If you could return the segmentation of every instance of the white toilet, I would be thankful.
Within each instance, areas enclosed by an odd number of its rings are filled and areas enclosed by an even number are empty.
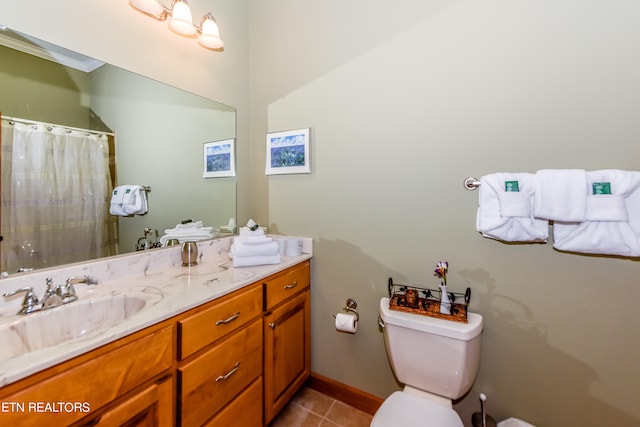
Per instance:
[[[463,423],[458,415],[452,408],[452,401],[461,397],[469,391],[475,379],[479,366],[483,320],[481,315],[474,313],[468,313],[468,324],[389,309],[389,298],[381,298],[379,312],[384,330],[384,338],[391,365],[398,381],[405,385],[403,391],[394,392],[386,399],[373,418],[371,427],[424,427],[428,426],[441,427],[462,427]]]

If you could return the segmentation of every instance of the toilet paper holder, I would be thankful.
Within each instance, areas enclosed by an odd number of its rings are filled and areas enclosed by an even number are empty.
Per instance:
[[[345,306],[342,310],[345,312],[351,312],[355,314],[356,316],[356,321],[359,321],[359,314],[357,310],[357,302],[352,298],[347,298]],[[334,314],[333,317],[337,317]]]

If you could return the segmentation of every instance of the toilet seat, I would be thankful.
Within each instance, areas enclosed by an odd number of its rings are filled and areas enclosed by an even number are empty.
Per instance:
[[[463,423],[457,413],[452,409],[427,399],[410,393],[397,391],[393,393],[384,401],[382,405],[375,414],[369,427],[426,427],[430,426],[437,427],[463,427]]]

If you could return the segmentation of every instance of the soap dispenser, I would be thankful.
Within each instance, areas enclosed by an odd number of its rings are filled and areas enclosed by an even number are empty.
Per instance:
[[[192,266],[197,264],[198,248],[196,242],[192,241],[187,241],[182,244],[181,254],[182,258],[182,266]]]

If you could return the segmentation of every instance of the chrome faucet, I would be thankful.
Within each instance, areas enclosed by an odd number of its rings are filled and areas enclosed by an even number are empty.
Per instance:
[[[81,283],[91,285],[96,285],[97,283],[87,276],[81,276],[79,277],[72,277],[67,279],[64,285],[59,285],[56,289],[56,294],[62,299],[62,303],[65,304],[78,300],[75,289],[73,285]]]
[[[53,281],[51,277],[46,277],[46,285],[47,287],[41,301],[40,302],[43,309],[52,308],[63,304],[62,298],[57,294],[57,290],[53,288]]]
[[[25,287],[11,292],[3,293],[4,297],[11,297],[20,293],[24,292],[25,294],[21,310],[17,313],[25,315],[42,310],[45,310],[67,304],[77,300],[78,298],[73,285],[83,283],[90,285],[94,285],[98,283],[86,276],[68,278],[63,285],[59,285],[54,288],[52,278],[46,277],[46,289],[41,301],[39,300],[33,291],[33,287]]]
[[[34,293],[32,287],[24,287],[8,293],[3,293],[4,297],[10,297],[23,292],[26,293],[22,304],[22,307],[18,314],[29,314],[41,310],[40,302]]]

